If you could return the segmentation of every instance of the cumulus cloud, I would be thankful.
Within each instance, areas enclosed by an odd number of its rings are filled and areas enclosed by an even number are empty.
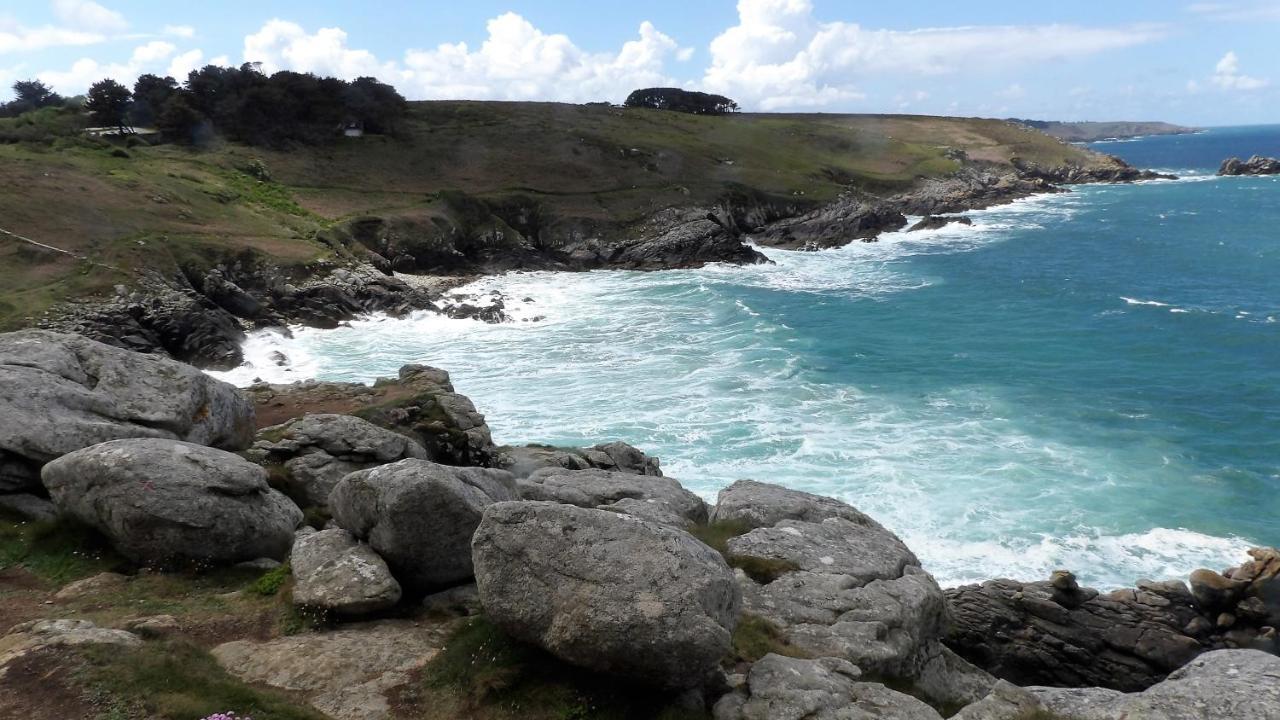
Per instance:
[[[121,14],[90,0],[53,0],[52,9],[54,14],[60,21],[73,28],[103,33],[121,32],[128,28],[128,24]]]
[[[268,21],[258,32],[246,37],[244,43],[244,61],[261,63],[263,71],[270,74],[285,69],[351,79],[363,75],[391,76],[397,74],[392,65],[380,63],[371,52],[347,48],[347,35],[341,28],[323,28],[310,35],[298,24],[278,19]]]
[[[619,100],[634,87],[677,82],[666,75],[663,68],[668,59],[689,60],[693,53],[646,21],[639,26],[638,37],[625,43],[615,52],[593,53],[582,50],[565,34],[546,33],[516,13],[507,12],[487,22],[487,38],[474,50],[465,43],[446,43],[432,49],[408,50],[401,61],[383,61],[367,50],[350,47],[347,34],[341,28],[322,28],[311,34],[296,23],[275,19],[244,39],[244,61],[261,63],[265,73],[285,69],[331,75],[348,79],[368,74],[396,84],[403,93],[414,99],[485,99],[581,101],[607,99]]]
[[[203,59],[203,52],[199,49],[193,49],[173,57],[164,74],[181,82],[185,81],[190,72],[204,66]]]
[[[102,64],[91,58],[82,58],[65,70],[50,70],[37,73],[37,77],[62,94],[73,95],[85,92],[91,84],[106,78],[113,79],[127,86],[132,86],[138,75],[158,70],[177,50],[172,44],[162,41],[152,41],[135,48],[127,62]]]
[[[1223,89],[1247,91],[1260,89],[1268,86],[1270,81],[1264,78],[1254,77],[1241,73],[1239,59],[1234,51],[1228,51],[1217,63],[1214,74],[1211,79],[1214,84]]]
[[[739,0],[739,23],[720,34],[711,43],[712,62],[702,81],[708,89],[735,97],[749,105],[768,110],[791,105],[823,105],[860,96],[856,83],[869,77],[890,75],[933,76],[1081,57],[1150,42],[1164,35],[1157,26],[1098,28],[1064,25],[931,28],[907,31],[866,29],[855,23],[817,21],[811,0]]]

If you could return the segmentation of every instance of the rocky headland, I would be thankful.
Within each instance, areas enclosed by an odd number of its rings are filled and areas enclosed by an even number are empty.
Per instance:
[[[112,296],[68,303],[36,322],[41,328],[79,334],[125,349],[162,354],[203,367],[227,369],[244,361],[240,347],[247,331],[296,324],[325,328],[374,312],[398,316],[420,310],[498,323],[506,318],[501,300],[478,303],[450,301],[444,294],[474,277],[517,270],[581,271],[599,269],[658,270],[694,268],[710,263],[752,264],[770,262],[757,247],[815,251],[859,241],[874,242],[880,234],[906,228],[908,214],[929,216],[911,230],[938,226],[939,216],[998,205],[1037,194],[1063,192],[1069,184],[1129,182],[1165,177],[1132,167],[1115,157],[1096,156],[1088,163],[1045,165],[1014,158],[1011,165],[974,161],[958,151],[959,170],[942,177],[924,178],[908,190],[879,194],[851,187],[827,203],[746,191],[727,192],[714,204],[664,208],[635,223],[566,218],[529,227],[518,220],[537,208],[504,208],[507,217],[490,216],[492,224],[479,231],[458,221],[363,217],[335,224],[317,236],[337,259],[286,269],[257,255],[243,254],[203,270],[188,268],[178,274],[147,273],[131,286],[119,285]]]
[[[1224,160],[1217,174],[1221,176],[1259,176],[1280,174],[1280,159],[1255,155],[1246,160],[1235,157]]]
[[[619,441],[583,448],[497,447],[483,415],[439,369],[413,365],[372,386],[314,382],[235,389],[174,360],[56,332],[23,331],[0,336],[0,666],[0,713],[24,717],[198,717],[229,710],[262,718],[501,718],[626,717],[743,719],[865,718],[995,720],[1280,719],[1280,551],[1260,547],[1240,566],[1103,593],[1081,587],[1065,569],[1044,582],[999,581],[943,590],[907,545],[875,519],[838,500],[745,479],[722,489],[713,505],[663,474],[659,460]]]

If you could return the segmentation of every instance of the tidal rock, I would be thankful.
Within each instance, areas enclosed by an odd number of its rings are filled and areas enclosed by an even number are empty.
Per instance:
[[[716,670],[729,647],[741,603],[733,574],[720,555],[684,532],[612,512],[554,503],[525,501],[494,504],[488,508],[473,541],[477,586],[487,616],[510,635],[539,646],[568,663],[654,685],[681,688],[703,685]]]
[[[1255,155],[1244,161],[1236,157],[1229,158],[1222,163],[1218,172],[1219,176],[1264,175],[1271,175],[1280,174],[1280,159]]]
[[[1204,654],[1172,673],[1163,681],[1141,692],[1128,694],[1097,688],[1083,689],[1034,687],[1026,688],[1038,698],[1051,716],[1074,720],[1280,720],[1280,657],[1253,650],[1219,650]]]
[[[105,442],[63,456],[43,467],[42,479],[58,509],[101,531],[121,554],[141,564],[200,563],[233,563],[262,557],[281,558],[288,552],[295,529],[303,519],[302,513],[286,496],[268,487],[265,469],[229,452],[183,442],[159,439],[133,439]]]
[[[817,250],[842,246],[859,239],[874,239],[884,232],[899,230],[907,225],[907,219],[901,212],[881,202],[852,195],[844,195],[831,203],[805,213],[776,221],[753,233],[752,239],[764,246],[796,250]]]
[[[1185,632],[1201,614],[1183,583],[1143,583],[1140,587],[1103,594],[1074,595],[1064,604],[1061,589],[1048,582],[1025,583],[1009,580],[995,580],[946,590],[953,626],[946,643],[970,662],[1018,685],[1098,686],[1126,691],[1136,691],[1148,687],[1212,646]]]
[[[907,232],[915,232],[925,230],[931,230],[940,229],[950,224],[956,224],[968,226],[972,226],[972,220],[965,216],[928,215],[908,228]]]
[[[384,559],[403,588],[415,593],[424,593],[465,582],[473,576],[471,540],[487,505],[516,498],[513,478],[506,471],[477,468],[458,468],[412,459],[352,473],[338,483],[329,500],[335,523],[369,545]]]
[[[709,263],[722,262],[738,264],[756,264],[768,262],[767,258],[745,242],[734,230],[728,228],[712,213],[702,210],[680,210],[672,209],[656,213],[636,234],[636,239],[624,242],[610,249],[608,255],[597,260],[616,268],[650,270],[701,267]]]
[[[852,662],[870,675],[909,685],[939,703],[964,704],[984,697],[996,680],[940,646],[947,629],[948,617],[944,595],[933,578],[922,570],[916,557],[895,535],[855,509],[831,499],[755,482],[738,482],[721,492],[713,520],[754,529],[728,540],[725,557],[744,572],[740,576],[745,611],[778,625],[786,641],[811,656],[838,658]]]
[[[401,588],[382,559],[367,545],[358,541],[345,530],[339,528],[300,534],[295,539],[290,557],[290,567],[296,582],[293,592],[294,604],[326,610],[343,616],[353,616],[375,612],[395,605],[401,597]]]
[[[550,501],[627,513],[679,527],[692,523],[706,523],[707,510],[704,502],[696,495],[683,488],[678,481],[666,477],[597,470],[566,470],[559,468],[547,468],[537,471],[524,480],[518,481],[517,488],[521,499]]]
[[[252,442],[254,415],[251,403],[232,386],[216,380],[189,366],[162,357],[140,354],[102,344],[80,336],[32,330],[0,334],[0,445],[0,492],[19,492],[39,486],[39,468],[54,458],[104,441],[127,438],[168,438],[233,450],[245,448]]]
[[[662,475],[658,458],[651,457],[631,445],[621,442],[613,442],[586,448],[560,448],[542,445],[503,448],[499,453],[495,466],[510,471],[518,478],[524,478],[543,468],[558,468],[570,470],[598,469],[644,475]]]
[[[1191,592],[1200,608],[1206,612],[1215,612],[1229,610],[1241,597],[1248,583],[1227,578],[1214,571],[1206,569],[1199,569],[1192,572],[1189,579]]]
[[[283,466],[290,494],[309,506],[327,507],[329,494],[343,476],[356,471],[411,458],[428,459],[428,453],[420,444],[406,436],[350,415],[326,414],[308,414],[279,425],[264,429],[257,436],[261,439],[254,445],[253,454],[265,464]]]
[[[714,720],[940,720],[941,716],[932,707],[913,697],[891,690],[880,684],[861,681],[859,669],[847,661],[835,658],[799,659],[770,654],[752,665],[742,688],[721,698],[714,707]]]

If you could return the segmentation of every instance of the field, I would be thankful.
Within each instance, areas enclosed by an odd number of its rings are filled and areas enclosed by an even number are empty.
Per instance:
[[[945,175],[960,167],[950,150],[963,150],[970,159],[1004,164],[1015,156],[1047,165],[1090,162],[1089,154],[1044,135],[996,120],[908,116],[740,114],[713,118],[649,110],[542,103],[415,102],[401,137],[342,138],[331,145],[279,151],[219,143],[199,151],[170,145],[122,147],[71,137],[0,144],[0,229],[71,253],[43,249],[0,233],[0,330],[22,326],[57,302],[109,292],[149,270],[170,274],[182,266],[205,267],[248,250],[284,266],[300,266],[333,254],[316,234],[337,221],[367,215],[435,218],[457,210],[442,198],[530,199],[554,215],[626,223],[664,208],[712,202],[734,187],[821,202],[852,186],[876,193],[905,189],[922,177]]]

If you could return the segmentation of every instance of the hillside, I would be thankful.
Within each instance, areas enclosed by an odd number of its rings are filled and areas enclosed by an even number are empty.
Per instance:
[[[1192,134],[1198,129],[1164,122],[1069,122],[1022,120],[1013,120],[1067,142],[1090,142],[1112,139],[1123,139],[1146,136]]]
[[[681,267],[719,259],[741,262],[759,260],[737,240],[737,233],[806,214],[851,193],[861,198],[895,197],[965,174],[963,192],[929,203],[941,207],[996,186],[997,176],[1035,177],[1036,184],[1003,184],[986,202],[1036,191],[1046,182],[1115,178],[1125,168],[1111,160],[1004,121],[910,116],[737,114],[712,118],[648,110],[541,103],[416,102],[399,137],[343,138],[331,145],[275,151],[223,143],[198,151],[172,145],[117,147],[77,138],[0,145],[0,184],[17,190],[0,195],[0,229],[69,252],[61,254],[0,234],[0,327],[14,329],[67,299],[108,296],[150,280],[200,286],[203,272],[220,267],[218,281],[278,287],[282,278],[296,284],[344,262],[425,274],[492,272],[515,267]],[[247,267],[271,267],[270,278],[230,277]],[[278,321],[282,313],[258,315],[232,310],[240,320]],[[356,309],[385,309],[391,302],[380,295]]]

